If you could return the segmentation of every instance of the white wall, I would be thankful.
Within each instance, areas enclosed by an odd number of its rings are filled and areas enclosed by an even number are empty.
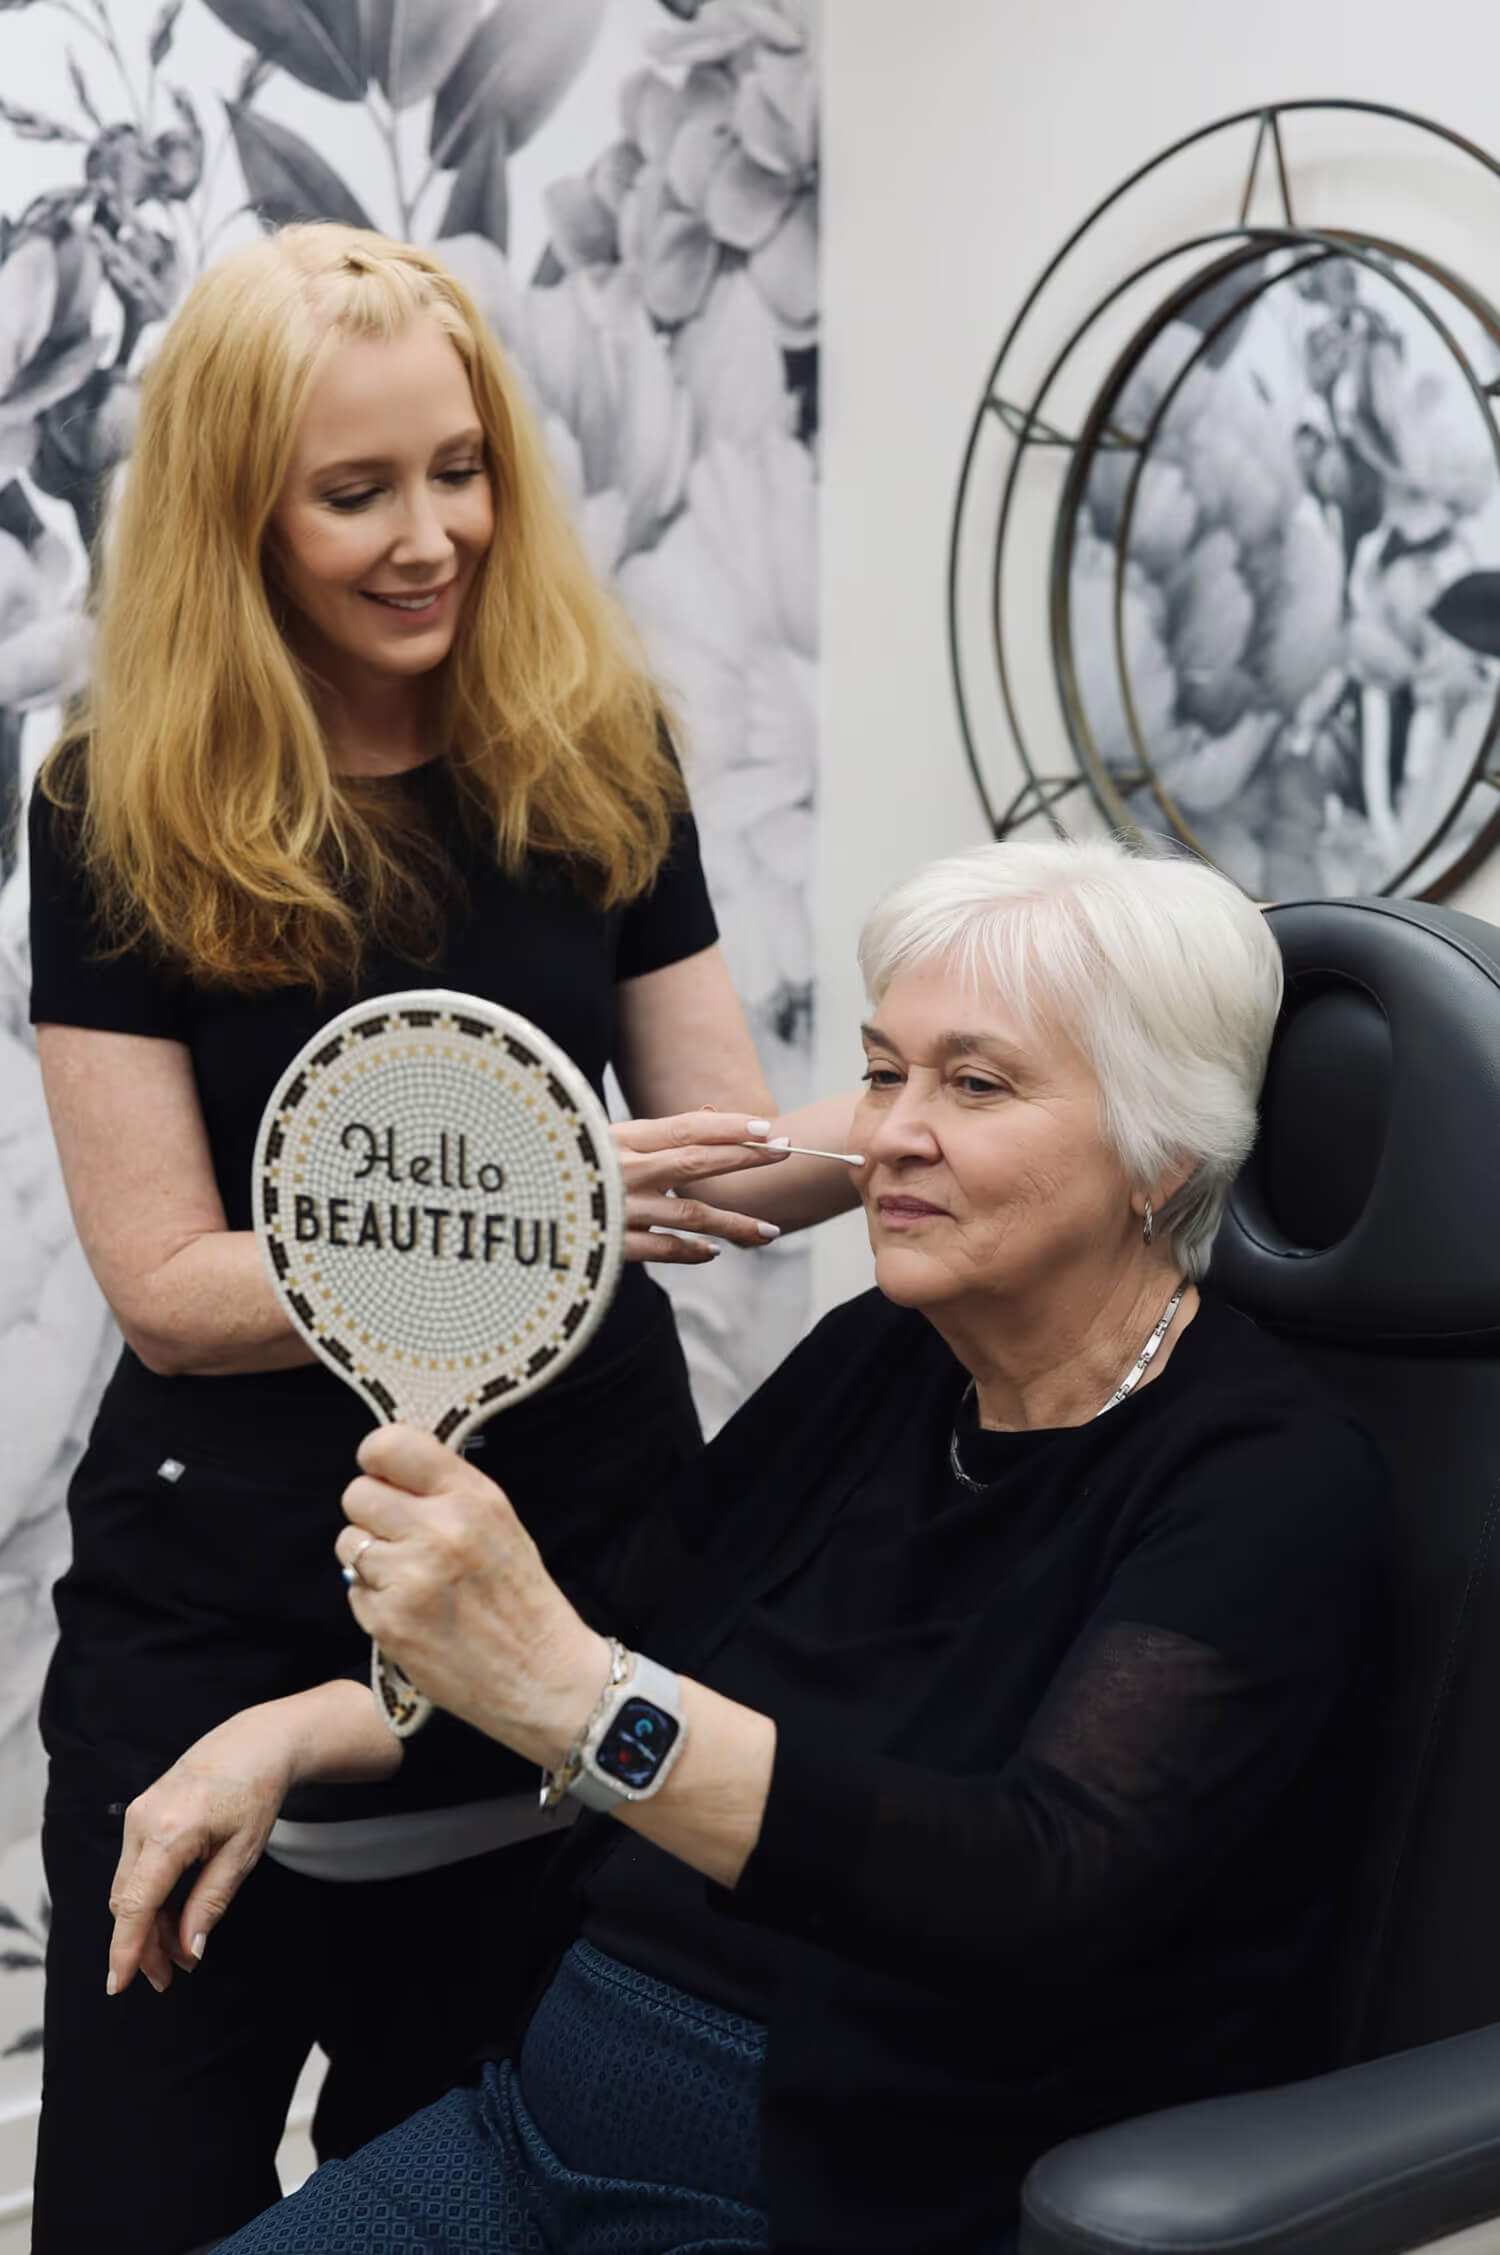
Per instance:
[[[1491,148],[1500,147],[1500,17],[1465,0],[1271,0],[921,0],[831,0],[826,17],[822,770],[823,808],[818,902],[820,1087],[854,1075],[861,999],[852,954],[861,917],[877,890],[926,857],[983,839],[986,825],[963,761],[945,645],[945,580],[950,516],[969,423],[1005,328],[1041,268],[1094,203],[1161,146],[1215,117],[1266,101],[1337,95],[1379,100],[1429,114]],[[1446,258],[1500,301],[1500,196],[1487,228],[1457,185],[1441,227]],[[824,1235],[815,1255],[816,1303],[824,1308],[868,1281],[862,1231],[852,1222]],[[1405,154],[1383,179],[1363,183],[1393,222],[1409,194],[1429,227],[1446,186],[1430,159]],[[1455,905],[1500,917],[1500,857],[1454,898]]]

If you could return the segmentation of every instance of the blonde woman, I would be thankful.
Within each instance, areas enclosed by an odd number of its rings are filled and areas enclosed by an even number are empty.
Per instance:
[[[60,1638],[42,1715],[52,1765],[45,1842],[54,1907],[35,2250],[60,2255],[117,2235],[166,2255],[213,2241],[275,2196],[274,2154],[297,2073],[315,2040],[332,2058],[314,2132],[321,2156],[343,2155],[447,2086],[503,2004],[535,1875],[535,1773],[474,1731],[440,1717],[407,1780],[290,1804],[207,1982],[179,1981],[158,2012],[104,1994],[105,1903],[125,1805],[182,1745],[241,1708],[357,1667],[360,1636],[328,1557],[365,1412],[286,1329],[249,1235],[251,1150],[260,1109],[291,1053],[350,998],[428,981],[516,1006],[560,1041],[597,1085],[612,1062],[638,1120],[622,1131],[633,1260],[698,1261],[828,1211],[848,1187],[743,1140],[768,1136],[772,1102],[724,968],[659,693],[580,554],[514,376],[462,287],[429,255],[363,231],[290,228],[209,270],[175,317],[146,378],[139,440],[103,562],[96,669],[87,709],[46,765],[31,813],[34,1010],[46,1090],[78,1231],[126,1341],[71,1493],[75,1556],[57,1591]],[[553,1391],[510,1415],[483,1448],[565,1588],[601,1592],[640,1505],[700,1443],[667,1300],[635,1264],[594,1344]],[[667,1195],[722,1175],[711,1205]]]

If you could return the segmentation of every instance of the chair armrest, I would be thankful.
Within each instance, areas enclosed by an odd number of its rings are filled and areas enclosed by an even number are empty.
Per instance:
[[[1299,2083],[1190,2105],[1124,2122],[1063,2144],[1042,2157],[1029,2174],[1024,2191],[1021,2255],[1251,2255],[1396,2255],[1500,2213],[1500,2025],[1493,2026]]]

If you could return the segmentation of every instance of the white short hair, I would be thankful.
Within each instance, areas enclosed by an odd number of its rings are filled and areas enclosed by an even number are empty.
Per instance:
[[[977,989],[993,985],[1028,1026],[1044,1022],[1070,1038],[1095,1072],[1102,1098],[1101,1130],[1135,1185],[1147,1189],[1187,1159],[1193,1171],[1158,1216],[1167,1244],[1188,1276],[1204,1274],[1230,1186],[1255,1140],[1259,1094],[1282,993],[1281,955],[1261,912],[1234,884],[1195,858],[1108,841],[989,844],[928,865],[877,903],[860,936],[859,961],[869,995],[876,1004],[900,970],[944,960]]]

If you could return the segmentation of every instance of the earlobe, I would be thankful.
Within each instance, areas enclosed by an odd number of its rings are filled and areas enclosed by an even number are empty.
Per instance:
[[[1165,1208],[1191,1178],[1193,1170],[1190,1166],[1165,1183],[1157,1183],[1155,1196],[1145,1191],[1132,1195],[1130,1203],[1132,1213],[1140,1223],[1142,1241],[1147,1247],[1152,1245],[1161,1228],[1161,1218]]]

